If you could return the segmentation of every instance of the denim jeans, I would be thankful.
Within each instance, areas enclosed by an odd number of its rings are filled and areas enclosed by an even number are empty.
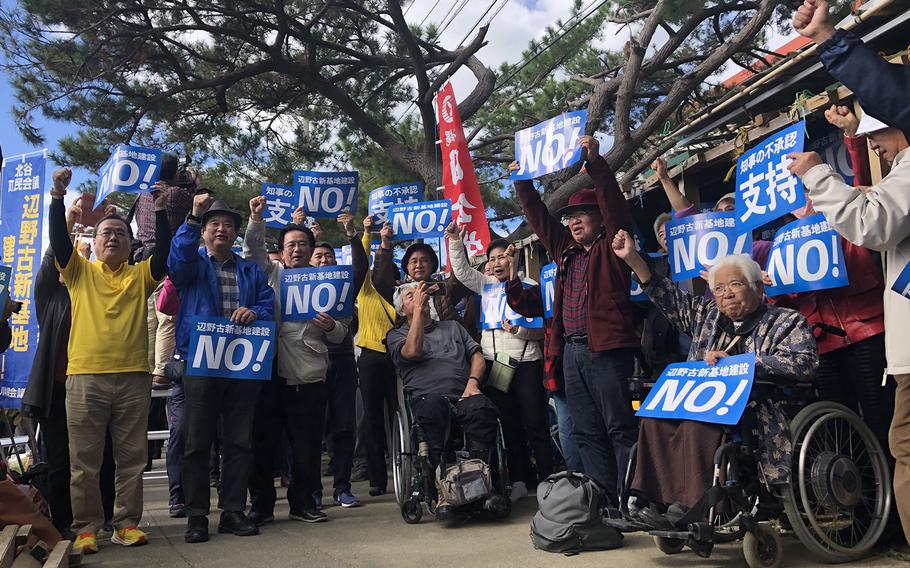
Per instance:
[[[564,392],[558,392],[551,395],[555,403],[559,434],[560,448],[568,470],[584,472],[583,465],[573,433],[573,422],[571,412]]]

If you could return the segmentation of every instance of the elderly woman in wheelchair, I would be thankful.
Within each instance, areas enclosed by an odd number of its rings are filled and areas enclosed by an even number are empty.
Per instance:
[[[485,371],[485,363],[480,347],[459,323],[452,321],[434,321],[430,316],[428,298],[434,284],[422,282],[401,285],[396,292],[394,300],[396,311],[408,319],[403,325],[390,331],[387,337],[388,350],[403,383],[405,397],[403,407],[405,427],[399,427],[395,445],[396,490],[406,522],[418,522],[422,511],[421,501],[425,501],[439,519],[454,519],[456,508],[475,503],[497,515],[507,515],[509,506],[507,476],[501,463],[502,453],[497,407],[479,390]],[[408,498],[403,500],[401,465],[403,459],[418,470],[414,480],[403,480],[411,485]],[[461,430],[464,444],[456,455],[452,433]],[[498,468],[491,472],[491,462],[495,450]],[[499,486],[499,492],[494,487],[494,477]]]
[[[829,401],[810,404],[791,417],[811,391],[811,381],[818,364],[816,344],[807,321],[797,312],[764,304],[761,268],[746,254],[723,257],[708,272],[708,283],[716,298],[711,301],[682,291],[665,278],[652,274],[646,261],[636,252],[630,234],[620,229],[613,241],[613,251],[629,265],[650,299],[680,331],[693,337],[688,359],[714,365],[727,356],[754,353],[754,387],[738,425],[727,427],[705,421],[641,418],[637,448],[629,467],[621,517],[607,522],[624,530],[649,530],[662,552],[677,553],[686,545],[707,558],[714,543],[744,538],[743,551],[750,566],[776,566],[782,557],[778,531],[758,522],[778,518],[781,525],[792,529],[803,544],[824,560],[835,562],[855,558],[870,550],[882,533],[890,508],[891,494],[884,454],[875,438],[856,413]]]

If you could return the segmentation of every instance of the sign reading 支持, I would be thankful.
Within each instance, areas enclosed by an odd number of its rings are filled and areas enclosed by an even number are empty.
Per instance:
[[[351,214],[356,213],[359,173],[355,171],[351,172],[327,172],[294,170],[293,175],[293,186],[299,195],[296,207],[302,207],[309,217],[322,218],[335,218],[347,208]]]
[[[394,240],[411,240],[444,236],[445,230],[451,220],[451,202],[446,199],[442,200],[393,205],[389,208],[388,213],[392,227]]]
[[[353,308],[353,268],[349,266],[325,266],[317,268],[286,269],[282,272],[281,293],[281,319],[288,321],[305,321],[314,319],[320,312],[334,318],[351,317]]]
[[[160,173],[162,157],[161,150],[128,145],[120,144],[101,168],[99,181],[94,204],[95,209],[100,205],[107,196],[115,192],[138,193],[153,191],[155,182],[160,179]]]
[[[735,212],[738,231],[745,232],[761,226],[805,205],[806,201],[802,181],[787,170],[790,160],[785,156],[792,152],[799,152],[803,150],[805,134],[805,122],[801,121],[772,135],[744,154],[737,160],[737,166]]]
[[[510,174],[512,179],[533,179],[543,175],[561,170],[579,161],[581,154],[580,138],[584,133],[587,115],[586,109],[560,115],[540,123],[530,128],[515,132],[515,159],[522,168]]]
[[[248,325],[233,323],[228,318],[202,317],[190,317],[190,327],[191,331],[186,374],[190,376],[197,376],[238,379],[270,380],[272,373],[272,363],[276,343],[275,321],[255,321]]]
[[[693,361],[670,364],[665,369],[636,414],[639,417],[663,419],[692,420],[716,424],[733,425],[738,423],[748,402],[753,382],[755,369],[755,357],[754,352],[720,359],[716,365],[709,365],[703,361]]]
[[[735,225],[734,214],[729,212],[716,212],[685,217],[668,221],[665,227],[673,281],[680,281],[698,277],[701,272],[721,258],[733,254],[750,254],[752,247],[751,233],[747,232],[740,233]]]
[[[765,291],[768,296],[834,288],[848,285],[848,276],[839,234],[832,230],[822,214],[816,214],[788,224],[779,229],[774,239],[767,263],[767,272],[772,284],[765,287]]]
[[[370,192],[368,204],[368,214],[372,216],[375,224],[380,226],[388,220],[388,209],[394,205],[420,202],[423,198],[423,182],[413,182],[384,186],[373,190]]]
[[[484,290],[481,296],[481,311],[479,315],[480,325],[483,330],[500,329],[504,320],[508,321],[510,324],[532,329],[539,329],[543,327],[543,319],[539,317],[527,318],[517,313],[508,305],[505,290],[505,283],[484,285]]]
[[[556,262],[551,262],[541,268],[540,281],[541,291],[543,302],[544,314],[546,318],[553,318],[553,306],[555,291],[555,282],[557,267]]]

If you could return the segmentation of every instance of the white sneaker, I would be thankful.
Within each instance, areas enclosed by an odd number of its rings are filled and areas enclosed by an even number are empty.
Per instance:
[[[524,482],[519,481],[512,484],[511,488],[510,499],[513,503],[523,498],[528,497],[528,492],[526,486]]]

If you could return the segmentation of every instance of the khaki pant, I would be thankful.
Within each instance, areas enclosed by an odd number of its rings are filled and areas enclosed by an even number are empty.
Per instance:
[[[84,532],[97,532],[105,522],[99,484],[99,473],[103,459],[106,430],[110,430],[116,469],[113,525],[118,529],[138,525],[141,518],[143,502],[142,474],[147,460],[147,427],[152,377],[147,373],[129,373],[93,375],[69,375],[66,382],[66,403],[71,475],[71,499],[73,514],[73,531],[77,534]]]
[[[149,366],[154,376],[164,376],[164,368],[167,361],[173,357],[176,344],[175,336],[176,328],[176,318],[157,312],[156,304],[163,285],[159,285],[155,292],[151,295],[148,301],[148,308]]]
[[[894,477],[894,495],[905,536],[910,542],[910,374],[895,375],[896,384],[894,415],[889,434],[889,446],[892,454],[896,461]]]

